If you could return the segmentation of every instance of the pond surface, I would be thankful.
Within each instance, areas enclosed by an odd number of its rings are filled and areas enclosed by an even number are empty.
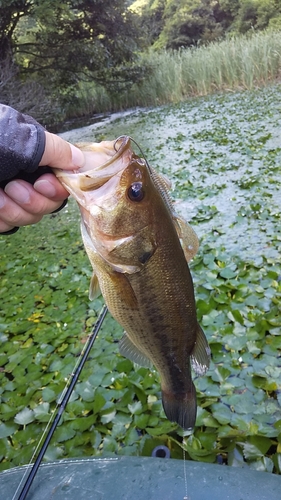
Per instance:
[[[245,260],[258,261],[262,255],[275,259],[279,252],[278,245],[273,244],[273,240],[280,239],[279,229],[276,225],[281,205],[280,183],[281,179],[281,118],[280,87],[270,87],[258,91],[214,96],[202,99],[194,99],[176,106],[166,106],[154,109],[139,109],[113,115],[98,123],[60,134],[70,142],[111,140],[125,134],[132,136],[139,145],[150,163],[160,171],[168,175],[174,186],[173,196],[176,200],[178,211],[194,226],[201,241],[214,241],[214,245],[225,247],[226,251],[238,255]]]

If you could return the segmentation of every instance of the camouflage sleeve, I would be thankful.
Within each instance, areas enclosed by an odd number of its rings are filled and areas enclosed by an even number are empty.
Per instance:
[[[37,169],[45,148],[45,137],[44,128],[31,117],[21,113],[8,106],[0,104],[0,181],[6,181],[24,172],[31,173]]]

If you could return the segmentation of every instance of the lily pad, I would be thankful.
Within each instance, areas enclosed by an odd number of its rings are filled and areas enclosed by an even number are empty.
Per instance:
[[[19,413],[18,412],[14,418],[15,423],[22,425],[26,425],[34,421],[35,418],[34,411],[33,411],[26,407],[21,411]]]

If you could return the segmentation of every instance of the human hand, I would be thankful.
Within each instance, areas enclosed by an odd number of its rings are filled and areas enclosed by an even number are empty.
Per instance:
[[[6,184],[5,188],[0,190],[0,233],[9,231],[16,227],[32,224],[39,222],[45,214],[51,213],[60,207],[69,194],[62,185],[52,173],[47,173],[39,177],[33,185],[21,179],[12,180]],[[83,154],[79,149],[68,143],[58,136],[45,131],[46,144],[45,149],[38,167],[46,165],[53,167],[64,169],[73,170],[84,165],[84,158]]]

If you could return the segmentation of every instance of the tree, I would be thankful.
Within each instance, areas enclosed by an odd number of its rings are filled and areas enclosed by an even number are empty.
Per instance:
[[[151,46],[157,40],[161,33],[164,27],[165,23],[164,12],[165,12],[166,0],[137,0],[131,4],[131,9],[139,15],[143,36],[145,37],[147,46]]]
[[[79,79],[97,81],[107,85],[122,81],[136,79],[139,75],[139,71],[131,71],[128,65],[133,66],[140,40],[136,16],[128,9],[126,0],[1,0],[0,5],[0,58],[3,62],[9,59],[18,65],[21,78],[31,75],[38,80],[57,87],[63,92],[76,84]]]
[[[142,8],[141,13],[142,22],[155,49],[168,48],[175,49],[213,40],[221,37],[229,26],[233,20],[232,11],[232,6],[239,1],[237,0],[231,3],[230,0],[222,0],[223,5],[217,0],[138,0],[132,5],[136,7]],[[230,2],[230,6],[226,5]]]
[[[176,49],[212,40],[220,37],[223,33],[223,29],[216,17],[215,12],[218,2],[210,0],[167,0],[164,12],[165,23],[162,31],[158,39],[155,43],[155,47],[159,48],[163,47]]]
[[[269,26],[278,28],[281,24],[281,0],[136,0],[132,6],[140,12],[142,23],[148,38],[155,49],[170,48],[175,49],[212,41],[223,37],[229,33],[245,33],[253,29],[264,29]]]

